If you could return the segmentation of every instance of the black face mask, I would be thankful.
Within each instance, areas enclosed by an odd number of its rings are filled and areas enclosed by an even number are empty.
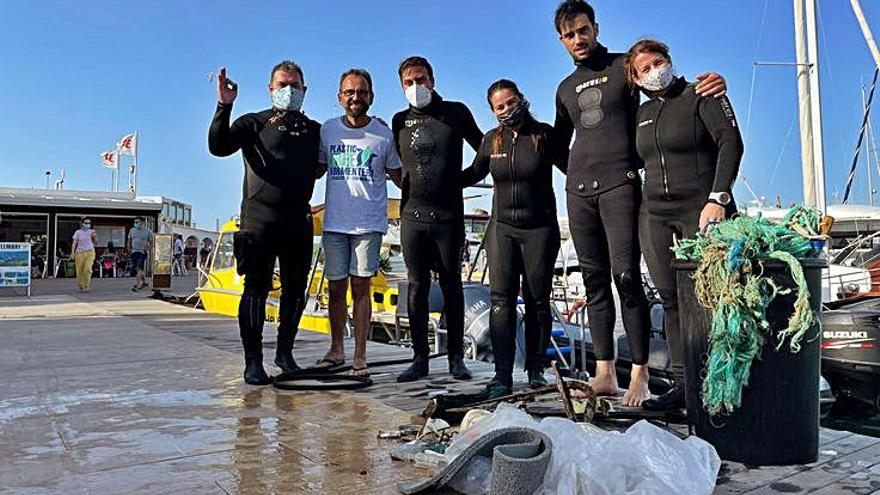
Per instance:
[[[529,108],[530,106],[528,101],[523,99],[515,108],[497,117],[498,122],[502,125],[509,127],[519,125],[529,113]]]

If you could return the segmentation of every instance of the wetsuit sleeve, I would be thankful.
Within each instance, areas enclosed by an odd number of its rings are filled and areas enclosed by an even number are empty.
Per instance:
[[[555,129],[548,126],[546,133],[549,155],[552,164],[556,166],[563,174],[567,174],[567,169],[569,149],[566,142],[564,142],[559,138]]]
[[[399,135],[403,126],[402,125],[402,118],[397,114],[395,114],[392,119],[392,134],[395,148],[399,156],[401,156],[400,150],[399,139]]]
[[[699,114],[707,130],[712,137],[718,149],[715,175],[712,192],[731,192],[734,181],[737,177],[744,148],[737,121],[731,104],[727,97],[716,98],[712,97],[702,97],[700,103]]]
[[[553,138],[556,150],[555,153],[560,160],[564,157],[564,164],[557,162],[558,167],[566,173],[571,140],[574,130],[573,124],[557,90],[556,103],[556,112],[553,130]]]
[[[238,119],[230,126],[232,108],[231,104],[218,103],[216,111],[209,130],[208,142],[209,150],[213,155],[221,157],[229,156],[240,150],[245,141],[246,129],[245,121],[241,118]]]
[[[471,165],[462,171],[462,188],[471,187],[486,178],[490,170],[490,161],[491,157],[489,147],[492,145],[488,144],[490,134],[482,140],[475,157]]]
[[[473,116],[469,109],[466,106],[462,105],[463,128],[463,136],[466,142],[477,152],[481,147],[484,135],[477,125]]]

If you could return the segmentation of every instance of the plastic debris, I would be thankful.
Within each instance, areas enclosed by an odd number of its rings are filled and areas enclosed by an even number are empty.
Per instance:
[[[489,458],[481,456],[475,456],[468,464],[449,484],[450,488],[465,495],[483,495],[488,493],[490,487],[491,477],[492,463]]]
[[[492,413],[486,410],[482,409],[473,409],[466,413],[459,427],[460,432],[468,430],[471,426],[479,421],[492,414]]]
[[[448,464],[448,460],[445,455],[431,450],[424,450],[423,452],[419,453],[414,456],[414,461],[417,466],[435,469],[439,469]]]
[[[539,495],[613,495],[624,493],[631,495],[645,495],[659,493],[675,493],[679,495],[707,495],[713,492],[721,461],[712,445],[693,436],[683,440],[671,433],[646,421],[640,421],[623,433],[604,431],[592,425],[574,422],[561,418],[546,418],[539,422],[511,404],[500,404],[493,414],[486,417],[455,437],[445,453],[450,461],[475,440],[490,431],[511,426],[532,428],[546,434],[553,442],[553,453]]]
[[[423,442],[414,442],[412,443],[402,444],[392,449],[390,454],[392,459],[407,462],[415,462],[415,456],[421,453],[431,445]]]

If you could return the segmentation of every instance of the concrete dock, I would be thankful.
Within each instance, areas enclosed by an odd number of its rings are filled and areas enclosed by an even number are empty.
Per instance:
[[[436,361],[431,381],[401,386],[393,378],[405,365],[373,368],[374,387],[354,392],[294,392],[244,385],[236,320],[148,298],[146,292],[130,292],[130,279],[97,280],[91,293],[77,294],[74,280],[39,280],[30,299],[0,292],[0,420],[0,494],[195,494],[396,493],[395,482],[430,475],[428,471],[389,459],[394,440],[377,440],[377,431],[413,422],[431,393],[441,390],[478,390],[491,378],[491,365],[473,362],[478,377],[470,383],[454,382]],[[820,461],[809,465],[751,469],[740,464],[723,463],[716,494],[831,493],[880,494],[880,439],[822,428]],[[326,351],[327,336],[302,332],[294,352],[301,364],[311,364]],[[407,349],[371,343],[367,354],[372,361],[410,356]],[[266,325],[265,338],[267,371],[278,372],[270,363],[274,339],[274,326]],[[175,279],[178,294],[187,292],[193,279]]]

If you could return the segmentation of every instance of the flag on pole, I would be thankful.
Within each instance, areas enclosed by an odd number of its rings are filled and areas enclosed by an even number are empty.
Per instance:
[[[120,154],[123,155],[135,156],[137,153],[137,133],[132,133],[122,137],[121,139],[117,144],[117,148]]]
[[[116,151],[106,151],[101,154],[102,165],[108,168],[113,169],[117,169],[119,162],[119,153]]]

